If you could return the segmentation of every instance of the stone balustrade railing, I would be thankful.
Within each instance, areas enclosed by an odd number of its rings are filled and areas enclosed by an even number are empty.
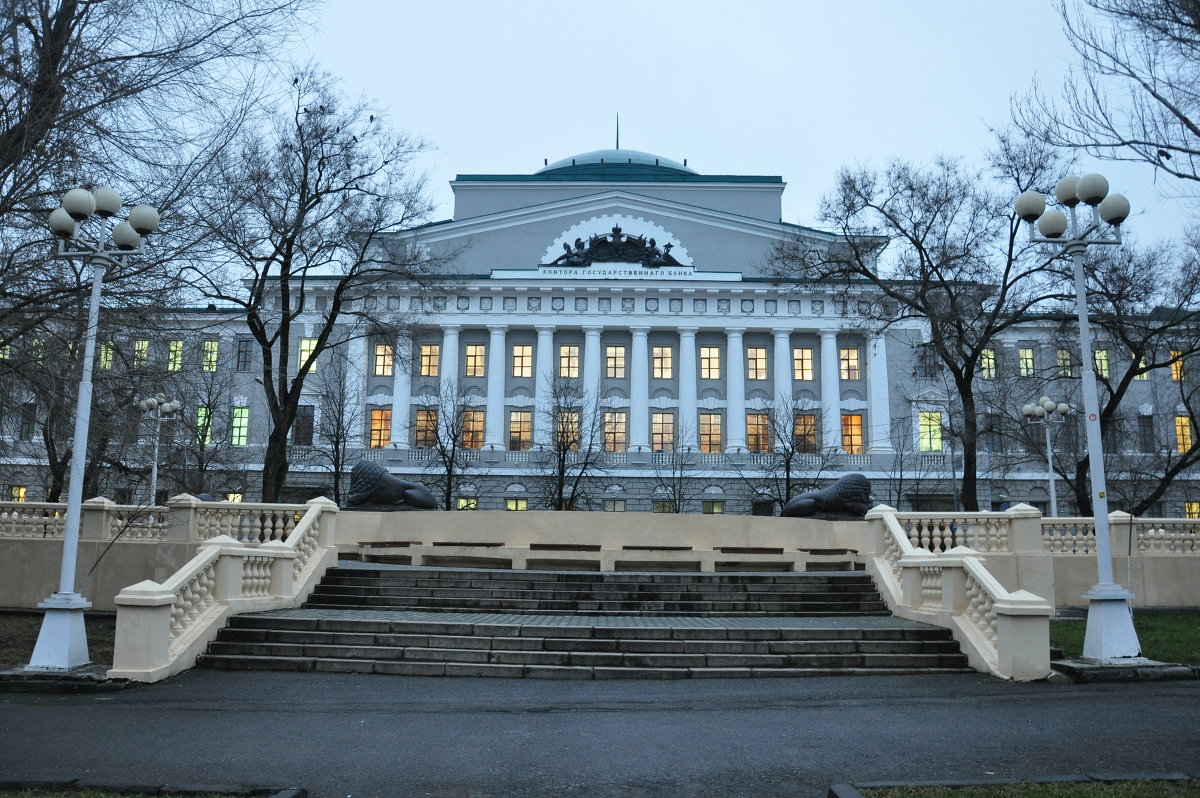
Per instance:
[[[147,580],[123,589],[115,599],[118,608],[113,668],[108,673],[109,677],[149,682],[158,681],[191,667],[231,614],[299,606],[338,557],[335,542],[338,506],[327,499],[317,498],[304,505],[297,521],[278,537],[262,541],[249,534],[243,541],[224,533],[208,537],[192,560],[163,583]],[[251,511],[261,513],[261,506]]]
[[[47,538],[62,539],[64,534],[66,504],[29,502],[0,502],[0,538]]]
[[[914,535],[920,543],[923,530],[929,530],[924,539],[945,546],[946,530],[935,536],[934,530],[941,529],[929,519],[914,525],[912,519],[883,504],[868,512],[868,550],[867,565],[891,611],[898,616],[950,629],[974,668],[1004,678],[1023,681],[1044,678],[1050,672],[1048,623],[1055,610],[1046,600],[1026,590],[1008,591],[987,569],[980,551],[957,544],[937,551],[912,543]],[[961,517],[963,525],[970,525],[970,516]]]
[[[1135,542],[1134,549],[1138,554],[1167,555],[1200,555],[1200,519],[1139,518],[1123,512],[1116,511],[1109,514],[1109,524],[1114,537],[1114,552],[1129,552],[1131,539]],[[1045,552],[1056,555],[1094,555],[1096,551],[1094,520],[1090,517],[1043,518],[1042,525]]]

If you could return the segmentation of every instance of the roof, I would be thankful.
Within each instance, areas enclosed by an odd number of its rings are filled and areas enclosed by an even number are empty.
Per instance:
[[[701,175],[683,163],[653,154],[623,148],[597,150],[568,157],[547,165],[536,173],[527,175],[461,174],[456,176],[456,181],[465,182],[558,181],[677,182],[774,183],[782,183],[782,176]]]

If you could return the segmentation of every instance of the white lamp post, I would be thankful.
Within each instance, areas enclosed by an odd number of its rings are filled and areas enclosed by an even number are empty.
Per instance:
[[[105,271],[110,266],[122,266],[128,257],[142,253],[142,238],[158,228],[159,216],[157,210],[149,205],[137,205],[130,210],[127,221],[113,224],[110,243],[104,237],[105,220],[113,218],[123,205],[120,196],[110,188],[99,188],[92,192],[77,188],[65,193],[61,207],[50,213],[49,226],[59,239],[56,256],[65,259],[82,259],[92,267],[92,282],[84,344],[84,354],[77,402],[64,532],[64,542],[58,591],[38,605],[45,609],[42,627],[30,661],[25,667],[26,671],[60,672],[84,665],[89,661],[83,611],[91,605],[74,588],[82,500],[83,480],[92,397],[92,378],[101,292]],[[80,235],[79,226],[86,228]]]
[[[1026,404],[1021,409],[1021,413],[1030,424],[1040,424],[1044,426],[1048,475],[1050,510],[1050,517],[1057,517],[1056,481],[1054,472],[1051,436],[1051,423],[1064,423],[1066,416],[1073,411],[1067,403],[1058,403],[1046,396],[1042,396],[1036,404]]]
[[[153,418],[155,422],[152,456],[150,483],[150,495],[149,502],[150,506],[157,506],[157,493],[159,450],[163,420],[171,420],[182,405],[178,400],[169,401],[161,393],[138,402],[137,406],[145,413],[154,412]]]
[[[1091,493],[1097,550],[1098,583],[1083,595],[1090,601],[1083,653],[1085,657],[1103,661],[1137,657],[1140,653],[1140,645],[1133,624],[1130,606],[1133,594],[1113,581],[1112,557],[1098,401],[1083,265],[1083,254],[1089,245],[1117,245],[1121,244],[1120,225],[1129,215],[1130,203],[1120,194],[1108,195],[1108,181],[1098,173],[1078,177],[1064,177],[1056,186],[1055,195],[1058,202],[1069,210],[1070,219],[1057,209],[1047,210],[1044,195],[1033,191],[1024,192],[1015,201],[1015,213],[1029,225],[1030,241],[1059,247],[1059,256],[1072,258],[1083,371],[1081,385],[1083,394]],[[1081,202],[1091,211],[1080,221],[1078,211]],[[1040,235],[1034,233],[1033,224],[1036,220]],[[1102,229],[1102,222],[1111,227]]]

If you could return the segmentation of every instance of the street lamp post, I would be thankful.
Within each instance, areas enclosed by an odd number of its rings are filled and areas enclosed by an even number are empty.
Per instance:
[[[154,412],[155,427],[152,451],[149,506],[157,506],[157,489],[160,439],[163,421],[171,419],[182,405],[178,400],[169,401],[161,393],[138,402],[137,406],[144,412]]]
[[[1130,204],[1121,194],[1108,194],[1108,181],[1097,173],[1078,178],[1071,176],[1061,179],[1055,189],[1056,200],[1069,210],[1070,218],[1057,209],[1047,210],[1044,196],[1040,192],[1026,191],[1015,200],[1016,215],[1028,224],[1031,242],[1059,247],[1059,257],[1070,257],[1072,261],[1083,371],[1081,385],[1083,395],[1091,493],[1097,552],[1098,583],[1083,595],[1090,601],[1083,653],[1086,658],[1104,661],[1132,658],[1140,656],[1140,646],[1133,624],[1130,605],[1134,595],[1113,581],[1111,534],[1109,527],[1099,409],[1082,257],[1089,245],[1121,245],[1120,225],[1129,216]],[[1081,202],[1089,208],[1089,218],[1081,219],[1077,209]],[[1102,232],[1102,222],[1112,228]],[[1034,233],[1033,225],[1036,220],[1039,235]]]
[[[130,210],[127,221],[114,224],[111,231],[111,245],[103,234],[106,220],[116,216],[122,205],[121,196],[110,188],[99,188],[92,192],[76,188],[64,194],[61,207],[50,213],[49,226],[59,240],[56,257],[66,259],[81,259],[91,266],[92,281],[84,341],[84,352],[77,400],[66,515],[64,521],[64,541],[58,591],[37,606],[45,609],[42,628],[26,671],[60,672],[84,665],[89,661],[83,611],[91,605],[74,588],[82,501],[83,480],[92,398],[92,379],[102,283],[107,268],[123,266],[127,258],[142,253],[143,237],[157,229],[159,218],[157,210],[149,205],[137,205]],[[80,226],[91,229],[82,235],[79,230]],[[88,222],[96,216],[102,221]]]
[[[1050,508],[1050,517],[1057,517],[1056,481],[1054,472],[1051,433],[1051,423],[1065,423],[1065,417],[1072,411],[1068,403],[1058,403],[1046,396],[1042,396],[1036,404],[1026,404],[1021,409],[1022,414],[1030,424],[1039,424],[1044,425]]]

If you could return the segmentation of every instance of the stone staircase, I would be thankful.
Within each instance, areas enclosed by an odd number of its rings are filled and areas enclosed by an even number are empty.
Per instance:
[[[234,616],[197,663],[208,668],[579,679],[787,676],[970,672],[967,662],[948,631],[891,617],[868,576],[861,572],[770,573],[674,573],[510,571],[351,564],[331,569],[303,608]]]

